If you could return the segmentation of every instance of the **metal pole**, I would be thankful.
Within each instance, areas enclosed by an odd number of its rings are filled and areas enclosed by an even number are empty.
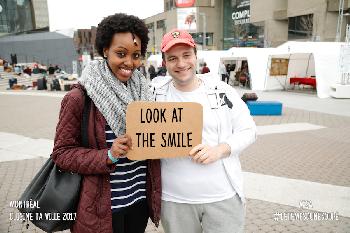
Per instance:
[[[344,0],[339,0],[339,12],[337,24],[336,41],[336,42],[340,42],[341,40],[342,23],[343,19],[343,12],[344,4]]]
[[[202,49],[205,50],[206,50],[206,14],[203,12],[199,12],[199,15],[203,17],[203,29],[202,36],[203,44]]]
[[[155,45],[156,47],[155,42],[155,23],[153,23],[152,31],[153,31],[152,35],[153,45],[153,49],[152,54],[156,54],[155,49]]]
[[[204,13],[202,14],[203,18],[203,50],[206,50],[206,14]]]

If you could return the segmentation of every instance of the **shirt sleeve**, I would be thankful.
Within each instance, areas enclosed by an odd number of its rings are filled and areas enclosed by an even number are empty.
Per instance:
[[[248,108],[238,95],[236,91],[231,87],[228,88],[232,89],[226,93],[228,93],[227,97],[232,101],[233,107],[230,111],[229,117],[231,122],[232,127],[230,136],[229,136],[223,141],[230,146],[231,150],[231,155],[239,154],[256,140],[257,136],[257,131],[255,123],[250,113]]]

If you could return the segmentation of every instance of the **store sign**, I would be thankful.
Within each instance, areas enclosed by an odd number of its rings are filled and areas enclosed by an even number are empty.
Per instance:
[[[185,7],[193,7],[195,3],[195,0],[175,0],[176,7],[180,7],[178,8]]]
[[[234,12],[232,14],[232,20],[234,20],[234,24],[237,25],[243,24],[250,23],[250,10],[244,10],[240,11]]]
[[[177,9],[177,28],[183,30],[192,31],[192,32],[197,30],[196,9],[197,8],[194,7],[190,8],[181,8]]]
[[[232,10],[233,10],[231,17],[234,22],[234,25],[240,25],[250,23],[250,0],[240,0],[242,1],[237,1],[237,5],[234,6]]]

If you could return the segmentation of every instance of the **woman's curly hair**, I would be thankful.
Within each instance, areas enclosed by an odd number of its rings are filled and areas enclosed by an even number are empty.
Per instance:
[[[111,15],[103,19],[98,25],[96,35],[95,45],[98,52],[102,57],[104,56],[103,51],[104,48],[109,48],[111,44],[113,37],[115,33],[129,32],[135,35],[140,38],[141,42],[141,53],[143,57],[146,53],[147,45],[149,40],[148,33],[148,29],[143,21],[137,17],[132,15],[128,15],[121,13],[116,13],[118,14]]]

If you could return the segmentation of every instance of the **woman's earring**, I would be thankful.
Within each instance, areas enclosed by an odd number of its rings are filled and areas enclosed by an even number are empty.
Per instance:
[[[107,55],[104,54],[104,58],[107,58]]]

